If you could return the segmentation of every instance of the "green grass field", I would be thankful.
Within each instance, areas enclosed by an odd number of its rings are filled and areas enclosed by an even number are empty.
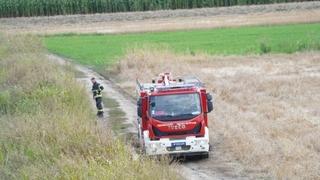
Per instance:
[[[192,30],[184,31],[162,32],[137,33],[110,35],[72,35],[74,34],[64,35],[48,36],[44,38],[45,46],[52,52],[66,57],[74,59],[85,65],[92,65],[96,67],[103,65],[109,65],[115,62],[123,56],[127,50],[133,47],[146,46],[166,47],[177,53],[189,53],[194,54],[201,53],[205,53],[217,55],[242,55],[251,54],[274,53],[290,53],[307,50],[320,50],[320,24],[296,24],[294,25],[260,26],[213,29]]]

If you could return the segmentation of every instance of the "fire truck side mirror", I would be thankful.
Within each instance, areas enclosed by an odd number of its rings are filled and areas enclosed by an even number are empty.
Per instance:
[[[212,99],[213,99],[211,94],[208,93],[206,94],[207,98],[207,105],[208,113],[210,113],[213,109],[213,104]]]
[[[142,101],[140,97],[137,102],[137,115],[140,117],[142,117]]]
[[[208,101],[212,101],[212,95],[208,93],[206,94],[207,98]]]
[[[213,103],[211,101],[207,101],[208,114],[209,113],[213,110]]]

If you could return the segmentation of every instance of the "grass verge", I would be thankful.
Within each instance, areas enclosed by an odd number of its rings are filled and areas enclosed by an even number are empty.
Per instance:
[[[175,179],[180,178],[172,170],[173,166],[168,166],[166,162],[154,161],[144,157],[135,160],[126,146],[122,142],[112,138],[108,130],[96,127],[95,118],[91,111],[89,101],[86,97],[85,91],[74,79],[75,72],[70,72],[70,68],[63,67],[48,61],[39,39],[33,36],[9,37],[0,34],[0,143],[0,177],[6,179],[164,179],[168,177]]]
[[[220,55],[237,55],[254,54],[277,53],[291,53],[299,51],[312,50],[320,50],[320,24],[302,24],[282,25],[264,26],[242,27],[214,29],[208,29],[181,31],[167,32],[159,32],[137,33],[111,35],[79,35],[73,34],[50,36],[44,38],[44,42],[49,50],[54,53],[73,59],[85,65],[89,65],[98,68],[102,65],[109,65],[114,63],[126,53],[128,49],[134,47],[149,46],[166,47],[178,53],[185,53],[193,55],[201,53]]]

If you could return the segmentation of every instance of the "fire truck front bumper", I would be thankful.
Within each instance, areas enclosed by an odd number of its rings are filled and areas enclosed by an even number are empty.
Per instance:
[[[148,131],[144,131],[143,133],[144,137],[145,149],[147,155],[163,155],[167,154],[182,155],[191,155],[204,154],[209,152],[209,131],[207,127],[205,127],[205,136],[203,137],[199,137],[191,136],[187,137],[184,139],[176,139],[162,138],[159,140],[150,140]]]

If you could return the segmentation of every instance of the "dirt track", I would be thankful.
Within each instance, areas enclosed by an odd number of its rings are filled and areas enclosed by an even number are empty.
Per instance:
[[[320,2],[305,2],[301,3],[296,3],[250,6],[241,6],[197,9],[185,10],[172,10],[148,12],[136,12],[108,14],[82,15],[61,16],[47,17],[19,18],[6,18],[0,19],[0,29],[9,33],[32,33],[45,34],[68,33],[114,33],[133,32],[156,31],[184,29],[199,28],[210,28],[235,26],[271,24],[303,23],[320,22]]]

